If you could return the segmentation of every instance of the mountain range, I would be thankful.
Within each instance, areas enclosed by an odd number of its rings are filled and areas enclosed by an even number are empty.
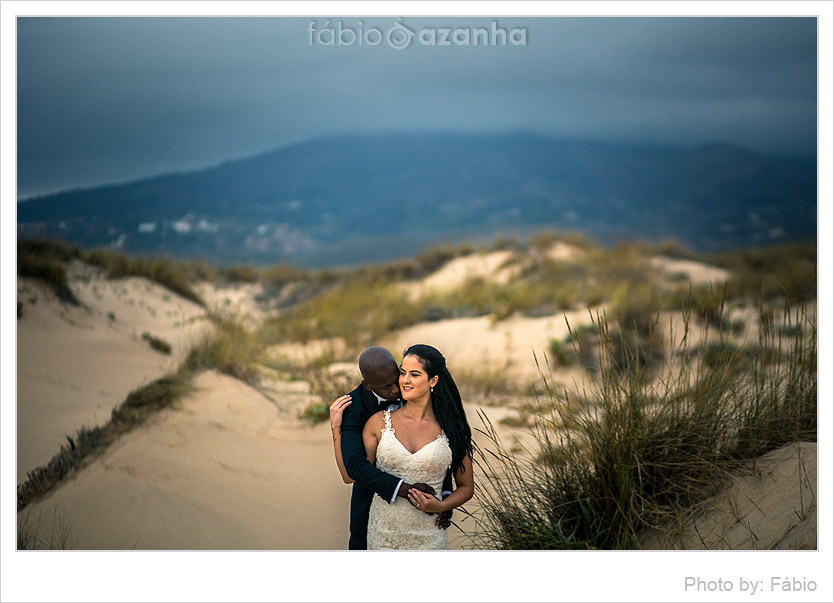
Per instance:
[[[18,201],[18,237],[57,237],[83,247],[113,246],[135,254],[199,257],[221,263],[289,263],[318,266],[380,261],[410,254],[436,241],[490,240],[498,234],[522,236],[539,229],[580,232],[603,243],[626,239],[654,241],[672,239],[699,251],[712,251],[778,242],[815,239],[817,227],[816,161],[765,155],[729,144],[676,147],[552,138],[523,132],[492,134],[427,132],[342,135],[313,139],[200,170],[166,174],[125,183],[71,190]]]

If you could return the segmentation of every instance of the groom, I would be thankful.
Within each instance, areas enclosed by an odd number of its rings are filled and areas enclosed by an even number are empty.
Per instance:
[[[385,473],[368,462],[362,436],[364,426],[369,417],[379,411],[387,409],[390,405],[401,406],[399,383],[400,371],[395,359],[387,349],[375,345],[365,350],[359,357],[359,367],[363,382],[350,394],[352,401],[345,410],[342,419],[341,451],[347,475],[354,480],[351,498],[349,550],[367,549],[367,531],[371,502],[375,492],[390,504],[399,496],[408,501],[407,493],[410,488],[414,487],[431,494],[436,494],[432,488],[425,484],[408,484],[398,477]],[[446,529],[450,522],[451,512],[438,516],[437,525]],[[444,493],[451,491],[451,476],[448,472],[443,485]]]

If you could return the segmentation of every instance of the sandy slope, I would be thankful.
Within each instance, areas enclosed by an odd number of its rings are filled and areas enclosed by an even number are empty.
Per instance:
[[[69,284],[83,306],[77,307],[61,303],[49,288],[31,279],[18,279],[18,299],[22,304],[22,316],[17,322],[17,394],[18,484],[24,480],[26,472],[49,461],[68,435],[74,435],[83,424],[90,427],[109,421],[111,409],[121,403],[130,391],[171,371],[204,328],[202,308],[145,279],[130,278],[107,281],[92,271],[75,269]],[[141,337],[145,331],[172,344],[172,355],[165,355],[152,349]]]
[[[183,399],[177,407],[163,412],[125,436],[93,462],[20,514],[49,527],[54,513],[70,524],[75,549],[200,549],[341,550],[347,547],[350,488],[342,483],[333,459],[328,423],[312,427],[297,420],[294,412],[311,400],[303,383],[270,382],[267,396],[227,376],[207,371],[194,381],[201,390]],[[454,529],[450,534],[453,547],[465,546],[469,540]]]
[[[546,252],[547,256],[554,260],[561,261],[581,260],[586,254],[584,250],[580,248],[561,241],[557,241]]]
[[[418,343],[429,343],[443,352],[454,375],[468,374],[470,378],[491,379],[497,374],[523,388],[532,383],[540,383],[540,376],[535,363],[537,358],[543,368],[552,339],[564,340],[569,334],[568,322],[573,329],[591,323],[591,315],[586,310],[567,312],[561,315],[532,318],[516,316],[494,323],[490,317],[462,318],[423,323],[405,329],[392,336],[390,341],[384,342],[399,354],[410,345]]]
[[[731,273],[727,270],[695,261],[658,256],[651,258],[651,263],[654,268],[668,276],[674,276],[679,275],[681,279],[691,281],[693,286],[711,284],[719,289],[730,278]]]
[[[817,446],[815,442],[802,442],[782,447],[763,456],[750,466],[750,471],[738,475],[708,505],[705,514],[688,523],[684,530],[666,533],[650,532],[641,544],[644,549],[726,549],[761,550],[784,549],[817,549]]]
[[[431,290],[444,291],[455,287],[469,279],[476,278],[482,278],[491,279],[500,284],[506,283],[516,271],[503,267],[514,253],[507,251],[496,251],[489,253],[463,256],[452,260],[420,282],[419,287],[423,290]]]
[[[52,517],[53,507],[71,523],[77,549],[338,549],[345,547],[350,489],[342,484],[332,457],[327,423],[314,428],[286,419],[272,401],[236,380],[213,373],[203,373],[194,382],[202,391],[184,399],[178,408],[162,412],[151,421],[121,438],[119,442],[44,500],[31,506],[30,516]]]
[[[483,253],[475,253],[455,258],[431,274],[417,281],[398,284],[411,299],[417,299],[421,295],[431,292],[439,293],[452,290],[471,279],[483,279],[498,284],[505,284],[520,273],[524,265],[523,258],[513,251],[502,250]],[[546,255],[552,259],[560,261],[573,261],[583,258],[584,252],[580,249],[560,241],[547,250]]]
[[[267,299],[267,295],[262,284],[258,283],[236,283],[223,286],[210,282],[200,282],[195,285],[194,289],[210,310],[219,312],[236,317],[244,326],[251,327],[261,323],[267,315],[263,308],[262,304],[257,303],[256,299]]]

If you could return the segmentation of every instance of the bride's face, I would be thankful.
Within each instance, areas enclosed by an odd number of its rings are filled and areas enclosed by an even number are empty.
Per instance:
[[[415,356],[409,356],[404,357],[400,369],[400,375],[399,382],[402,398],[407,401],[418,400],[429,397],[431,389],[438,381],[437,375],[429,379],[421,360]]]

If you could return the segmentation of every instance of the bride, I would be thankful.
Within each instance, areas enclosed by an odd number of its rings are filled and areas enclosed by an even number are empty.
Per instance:
[[[363,430],[363,438],[368,460],[387,473],[400,476],[408,483],[426,483],[439,493],[448,468],[455,477],[456,489],[442,501],[415,488],[408,492],[409,505],[401,498],[390,504],[375,496],[372,502],[368,527],[368,549],[448,549],[448,533],[436,526],[432,515],[458,507],[470,499],[474,492],[471,432],[463,408],[459,391],[446,366],[445,359],[438,350],[428,345],[417,344],[404,351],[400,372],[399,385],[405,405],[397,410],[379,412],[369,418]]]

